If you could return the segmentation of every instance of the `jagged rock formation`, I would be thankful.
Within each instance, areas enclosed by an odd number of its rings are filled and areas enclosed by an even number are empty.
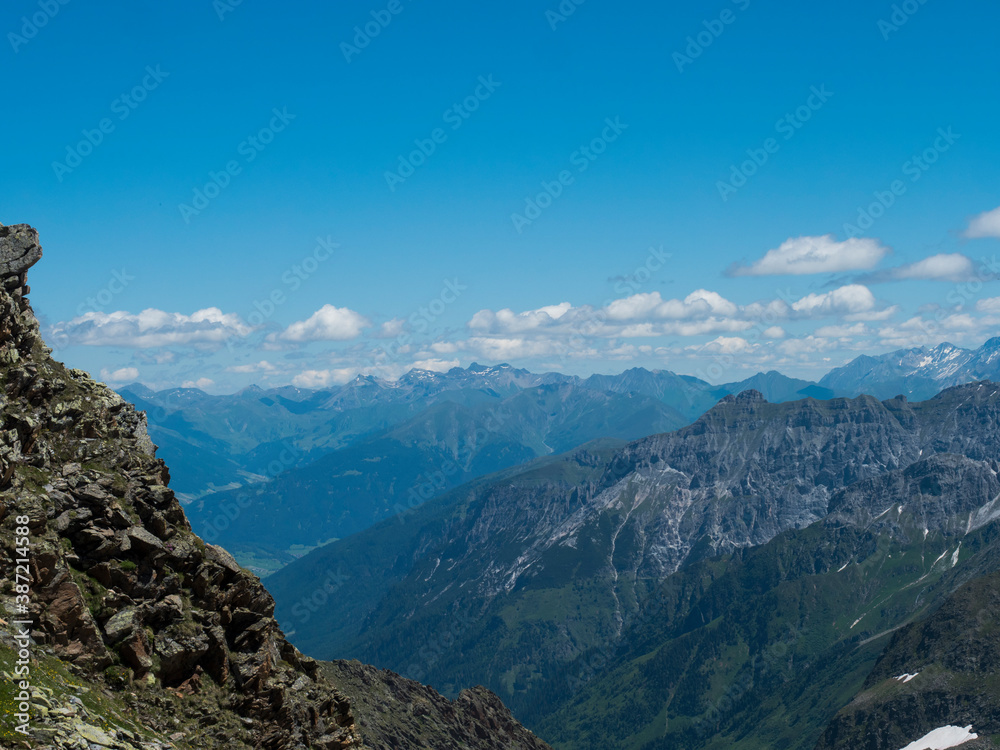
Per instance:
[[[26,225],[0,228],[0,566],[9,613],[24,620],[14,604],[13,569],[20,527],[28,517],[32,587],[28,616],[38,669],[47,676],[68,666],[69,672],[52,685],[74,685],[68,698],[36,689],[33,747],[177,747],[347,750],[364,746],[348,700],[321,675],[318,663],[304,656],[287,641],[273,618],[274,602],[257,577],[242,569],[224,549],[206,544],[194,534],[169,485],[169,473],[147,435],[145,417],[107,387],[51,359],[26,296],[26,270],[42,256],[36,232]],[[87,720],[97,709],[78,702],[83,689],[102,694],[104,701],[119,702],[111,714],[130,714],[137,724],[100,728]],[[0,662],[13,644],[6,622],[0,620]],[[454,747],[435,738],[426,747]],[[507,747],[503,740],[481,747]],[[24,739],[7,735],[3,742]]]
[[[175,688],[185,693],[216,692],[221,712],[196,741],[203,746],[281,748],[303,746],[343,749],[361,746],[347,701],[324,682],[314,661],[304,658],[283,636],[272,616],[274,602],[256,577],[241,569],[226,551],[198,540],[168,485],[169,471],[155,455],[145,429],[145,418],[110,389],[52,360],[40,337],[35,317],[25,298],[25,270],[41,256],[36,232],[27,226],[3,227],[0,355],[3,395],[0,404],[0,512],[5,567],[10,565],[16,515],[30,517],[33,640],[88,675],[104,672],[113,680]]]
[[[337,688],[352,696],[352,706],[367,746],[374,750],[398,750],[402,748],[433,748],[437,750],[486,750],[501,747],[507,750],[546,750],[548,746],[520,725],[496,695],[482,687],[462,691],[455,701],[449,701],[432,689],[388,671],[365,665],[357,661],[321,662],[323,672]]]

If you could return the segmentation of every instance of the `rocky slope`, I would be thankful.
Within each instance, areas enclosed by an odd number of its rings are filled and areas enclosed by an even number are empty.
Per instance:
[[[353,696],[352,706],[367,747],[373,750],[398,750],[402,748],[433,748],[437,750],[489,750],[500,747],[510,750],[545,750],[548,746],[522,728],[495,694],[481,687],[462,691],[454,701],[449,701],[432,689],[388,671],[361,664],[357,661],[321,662],[322,672],[338,689]]]
[[[301,655],[285,638],[273,617],[274,602],[255,576],[242,569],[224,549],[205,543],[195,535],[169,485],[169,472],[147,435],[145,418],[110,389],[52,360],[27,299],[26,270],[42,257],[36,232],[26,225],[0,226],[0,564],[7,615],[0,630],[0,660],[9,673],[13,656],[26,644],[15,637],[27,619],[35,680],[30,738],[12,731],[12,712],[4,712],[2,732],[8,746],[96,747],[319,748],[330,750],[365,747],[348,700],[323,677],[316,662]],[[26,603],[15,583],[16,560],[27,557],[31,592]],[[427,747],[452,747],[443,736],[430,739]],[[506,747],[506,735],[489,747]]]
[[[978,739],[961,745],[964,750],[1000,748],[1000,574],[994,573],[973,580],[958,590],[932,615],[897,632],[871,672],[858,695],[832,720],[815,750],[896,750],[938,728],[948,726],[969,727]]]
[[[700,749],[753,750],[778,747],[811,750],[840,709],[880,670],[875,663],[896,631],[945,611],[955,590],[1000,568],[1000,528],[994,510],[1000,496],[997,460],[975,460],[950,454],[934,454],[906,468],[854,484],[833,496],[829,516],[805,529],[783,533],[764,545],[691,564],[665,579],[614,650],[592,649],[545,687],[547,693],[563,694],[562,705],[537,722],[537,730],[558,748],[603,747],[642,750]],[[912,722],[913,714],[892,719],[892,705],[880,714],[850,713],[846,721],[859,731],[842,732],[840,748],[868,748],[862,738],[890,724],[899,728],[880,749],[897,750],[939,726],[975,724],[990,732],[991,722],[954,708],[970,702],[995,712],[1000,703],[994,690],[987,687],[996,655],[986,657],[993,645],[983,640],[966,666],[970,680],[964,687],[936,682],[938,710]],[[936,632],[938,644],[964,654],[973,644],[961,627]],[[910,654],[914,668],[901,669],[891,677],[914,672],[927,661]],[[978,589],[972,599],[988,610],[993,599]]]

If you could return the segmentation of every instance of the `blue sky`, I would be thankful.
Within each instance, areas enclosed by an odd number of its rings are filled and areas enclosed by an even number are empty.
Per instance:
[[[38,227],[46,257],[31,273],[33,304],[60,359],[117,383],[138,380],[159,388],[195,382],[216,393],[250,384],[324,386],[367,371],[391,378],[416,365],[438,370],[479,360],[576,373],[615,372],[636,365],[695,374],[721,383],[769,368],[812,378],[860,354],[946,342],[975,347],[1000,331],[1000,286],[989,262],[1000,249],[997,6],[988,2],[785,4],[746,0],[670,4],[646,2],[368,2],[264,4],[256,0],[110,3],[14,0],[2,9],[0,60],[8,97],[0,178],[0,222]]]

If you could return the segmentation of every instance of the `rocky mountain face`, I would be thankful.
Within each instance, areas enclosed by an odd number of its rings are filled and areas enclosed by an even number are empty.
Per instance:
[[[961,744],[962,750],[978,750],[997,747],[1000,734],[1000,623],[1000,574],[995,573],[972,580],[952,595],[928,618],[897,631],[857,695],[828,726],[816,748],[822,750],[865,748],[869,750],[895,750],[943,727],[969,728],[968,734],[976,734],[976,739]]]
[[[773,404],[754,391],[728,396],[691,426],[624,445],[594,444],[462,487],[402,517],[311,553],[268,579],[280,614],[306,652],[323,657],[335,652],[386,666],[425,680],[448,693],[476,681],[495,689],[515,712],[558,739],[557,723],[538,725],[539,718],[569,700],[565,678],[583,671],[580,660],[626,649],[650,597],[690,567],[709,572],[720,555],[741,559],[747,551],[844,517],[855,537],[867,528],[882,529],[885,513],[896,513],[898,529],[885,531],[918,560],[948,539],[948,555],[958,554],[954,534],[972,534],[996,520],[996,458],[1000,453],[1000,385],[984,382],[953,388],[924,403],[867,397]],[[339,591],[355,605],[356,624],[346,622],[341,597],[319,603],[298,581],[325,577],[337,570]],[[800,549],[797,569],[815,572],[814,549]],[[885,543],[879,532],[859,545],[867,559]],[[564,746],[603,746],[591,735]],[[851,604],[856,611],[876,602],[863,598]],[[831,650],[846,635],[826,635]],[[753,598],[753,582],[746,582],[746,597]],[[621,728],[625,714],[607,724]],[[890,578],[883,585],[890,589],[902,579]],[[899,611],[917,612],[911,601]],[[834,543],[823,534],[819,545]],[[660,646],[678,635],[664,635]]]
[[[901,394],[915,400],[928,399],[945,388],[980,380],[1000,381],[1000,338],[992,338],[977,350],[968,350],[946,343],[933,347],[923,347],[900,350],[879,356],[861,356],[844,366],[833,370],[820,380],[820,385],[830,389],[838,395],[854,396],[864,393],[886,398]]]
[[[835,747],[899,749],[942,726],[972,727],[982,737],[993,736],[998,702],[994,685],[989,622],[981,616],[994,599],[982,585],[1000,568],[1000,524],[989,520],[1000,495],[996,459],[978,461],[949,454],[936,454],[876,480],[863,480],[833,495],[828,518],[801,530],[789,531],[760,546],[689,564],[663,581],[615,649],[592,649],[550,683],[547,692],[564,691],[556,709],[536,721],[538,730],[558,748],[593,747],[663,750],[679,747],[746,750],[776,747],[810,750],[827,735]],[[917,676],[904,684],[894,678],[921,670],[934,697],[915,711],[896,714],[888,702],[880,713],[866,710],[901,689],[910,694],[921,685]],[[932,678],[935,655],[923,653],[931,643],[956,654],[976,654],[966,664],[965,684]],[[968,630],[955,626],[960,618],[948,614],[949,629],[934,626],[954,604],[956,596],[979,608],[979,620],[965,620]],[[897,648],[895,640],[911,630],[911,652],[880,667]],[[971,596],[960,593],[968,581],[978,581]],[[962,708],[969,704],[980,707],[978,715]],[[981,628],[979,642],[969,634]],[[869,742],[881,734],[884,743]]]
[[[29,647],[37,687],[32,689],[30,734],[27,738],[10,724],[14,714],[5,710],[1,729],[6,747],[325,748],[329,750],[366,747],[347,699],[323,677],[318,663],[304,656],[287,641],[273,617],[274,602],[257,577],[241,568],[226,550],[201,541],[193,532],[169,484],[169,472],[147,435],[145,417],[107,387],[51,359],[27,299],[26,271],[42,256],[36,232],[26,225],[0,228],[0,556],[7,614],[0,624],[0,664],[10,674],[20,649]],[[26,557],[31,580],[28,601],[16,599],[14,560]],[[506,747],[507,733],[526,733],[510,721],[495,738],[475,747]],[[435,734],[426,747],[467,747]],[[3,699],[14,703],[13,683],[5,683]],[[466,721],[462,705],[451,714],[454,722]],[[17,620],[31,622],[26,642]]]

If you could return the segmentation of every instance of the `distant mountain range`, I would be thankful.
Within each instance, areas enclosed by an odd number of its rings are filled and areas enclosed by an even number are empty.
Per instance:
[[[960,721],[996,734],[997,685],[966,678],[976,667],[962,662],[953,644],[924,647],[940,630],[933,619],[894,646],[892,661],[873,672],[892,632],[930,616],[968,581],[1000,569],[1000,384],[983,382],[954,387],[925,402],[870,397],[770,404],[756,390],[730,395],[689,427],[627,443],[606,439],[463,485],[417,508],[401,522],[391,519],[307,555],[268,578],[279,618],[301,649],[318,657],[359,658],[428,682],[447,694],[480,682],[496,692],[520,719],[557,748],[813,748],[822,738],[826,747],[898,748],[940,726]],[[976,648],[982,653],[995,636],[983,618]],[[316,581],[332,581],[335,575],[337,596],[316,596]],[[886,677],[896,670],[920,675],[904,688]],[[892,696],[921,693],[918,708]],[[874,726],[889,742],[867,743]],[[838,712],[863,690],[868,692],[839,717]],[[948,699],[935,692],[939,685],[951,685]]]
[[[945,344],[933,349],[902,350],[879,357],[861,357],[815,382],[791,378],[774,371],[720,386],[692,377],[634,367],[617,375],[570,376],[557,373],[537,374],[508,365],[484,366],[476,363],[442,373],[414,369],[395,382],[362,375],[342,386],[317,391],[287,387],[264,391],[254,385],[230,396],[212,396],[194,388],[154,392],[137,383],[122,388],[119,393],[149,415],[151,436],[174,472],[173,481],[197,531],[228,546],[244,564],[263,576],[322,543],[350,535],[472,479],[604,437],[629,440],[682,427],[698,418],[726,395],[755,389],[772,403],[866,393],[885,399],[898,394],[920,399],[933,395],[943,387],[980,378],[1000,378],[1000,337],[972,352]]]
[[[763,388],[774,401],[830,394],[817,385],[772,372],[720,387],[669,372],[635,368],[618,375],[581,378],[553,373],[539,375],[507,365],[488,367],[476,364],[444,373],[413,370],[395,382],[362,376],[339,388],[319,391],[284,388],[265,391],[253,386],[231,396],[211,396],[193,388],[154,393],[136,384],[121,389],[120,394],[150,415],[150,433],[174,471],[173,481],[195,528],[209,540],[226,544],[243,564],[264,575],[320,544],[355,533],[384,518],[404,512],[466,481],[603,437],[627,440],[676,429],[690,422],[725,395],[754,386]]]
[[[820,385],[829,389],[837,395],[854,396],[864,393],[885,399],[901,394],[915,400],[927,399],[948,387],[981,380],[1000,380],[1000,337],[994,337],[977,350],[968,350],[945,343],[932,348],[924,347],[900,350],[876,357],[861,356],[844,366],[833,370],[819,381]]]

